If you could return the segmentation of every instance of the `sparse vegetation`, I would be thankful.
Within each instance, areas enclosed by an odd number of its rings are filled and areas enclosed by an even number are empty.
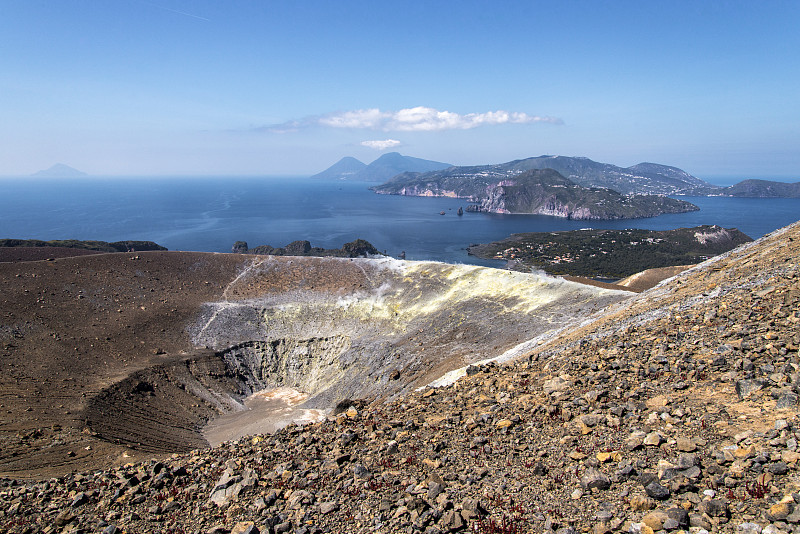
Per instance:
[[[262,245],[250,249],[245,241],[239,241],[235,242],[232,248],[232,252],[261,255],[290,256],[317,256],[346,257],[350,258],[380,255],[380,251],[367,241],[362,239],[356,239],[356,240],[345,244],[339,249],[325,249],[317,247],[312,247],[310,242],[305,240],[295,241],[283,247],[276,248],[269,245]]]
[[[0,239],[0,247],[49,247],[72,248],[90,250],[104,252],[117,252],[148,251],[159,250],[164,251],[168,249],[150,241],[140,241],[130,240],[114,242],[110,242],[90,240],[54,240],[46,241],[40,240],[4,239]]]
[[[593,277],[621,278],[652,268],[694,264],[729,250],[752,239],[735,229],[725,229],[715,226],[702,226],[693,228],[664,231],[653,231],[637,229],[619,230],[588,230],[516,234],[499,242],[469,246],[468,253],[483,258],[515,261],[518,269],[529,268],[545,269],[548,273]]]

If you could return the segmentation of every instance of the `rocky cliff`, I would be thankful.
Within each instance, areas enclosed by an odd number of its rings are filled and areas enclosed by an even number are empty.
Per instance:
[[[624,196],[614,191],[607,189],[580,187],[551,169],[529,171],[508,179],[487,186],[483,197],[478,204],[469,206],[467,211],[480,211],[494,213],[548,215],[581,220],[601,220],[652,217],[665,213],[680,213],[700,209],[690,203],[662,196],[649,195]]]

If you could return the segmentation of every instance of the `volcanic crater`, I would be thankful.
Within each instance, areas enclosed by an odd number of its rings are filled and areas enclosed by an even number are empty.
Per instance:
[[[0,476],[42,477],[197,448],[240,436],[259,421],[274,429],[292,420],[313,420],[354,403],[362,404],[399,397],[472,363],[494,358],[508,359],[530,349],[559,330],[581,324],[593,312],[630,296],[628,292],[588,286],[557,278],[473,266],[401,261],[385,258],[360,259],[283,257],[179,252],[144,252],[111,254],[0,264],[1,296],[0,340],[7,371],[0,379]]]

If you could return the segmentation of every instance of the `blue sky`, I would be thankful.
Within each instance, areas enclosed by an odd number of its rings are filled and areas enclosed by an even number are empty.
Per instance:
[[[349,155],[368,163],[387,150],[460,165],[495,163],[544,154],[580,156],[624,166],[646,161],[675,165],[699,177],[728,176],[800,179],[800,2],[723,2],[637,1],[633,2],[415,1],[398,2],[141,0],[0,0],[0,175],[26,175],[60,162],[97,175],[205,174],[312,174]]]

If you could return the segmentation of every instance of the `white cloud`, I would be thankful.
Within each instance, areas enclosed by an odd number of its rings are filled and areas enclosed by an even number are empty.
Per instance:
[[[375,149],[380,151],[399,146],[402,144],[400,141],[392,139],[386,139],[384,140],[369,140],[361,142],[361,145],[366,147]]]
[[[361,110],[341,112],[327,115],[319,118],[318,122],[322,125],[337,128],[357,128],[378,129],[387,120],[387,112],[382,112],[378,109]]]
[[[523,124],[541,122],[555,124],[562,124],[563,120],[553,117],[530,115],[524,112],[492,111],[481,113],[460,114],[448,111],[442,111],[429,107],[419,106],[395,111],[382,111],[376,108],[340,112],[288,122],[270,127],[270,131],[279,132],[294,131],[303,126],[318,125],[333,128],[366,129],[382,131],[438,131],[456,129],[470,129],[486,125],[511,124]]]

